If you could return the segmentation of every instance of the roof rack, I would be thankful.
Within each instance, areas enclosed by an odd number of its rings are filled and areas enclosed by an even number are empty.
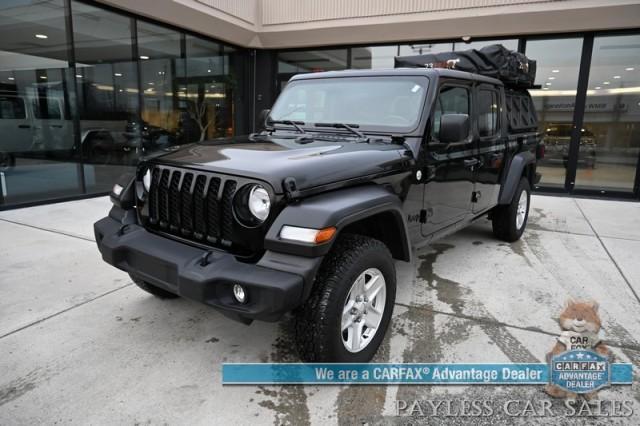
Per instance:
[[[534,85],[536,70],[536,61],[527,58],[524,54],[507,49],[503,45],[497,44],[484,47],[480,49],[476,49],[409,56],[395,57],[395,67],[432,68],[443,68],[469,72],[499,79],[507,86],[527,89],[540,88]]]

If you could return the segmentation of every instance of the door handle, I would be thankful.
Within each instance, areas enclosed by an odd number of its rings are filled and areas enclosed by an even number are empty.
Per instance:
[[[479,162],[480,161],[476,158],[473,158],[469,159],[465,159],[464,162],[464,166],[467,167],[472,167],[478,164]]]
[[[29,125],[18,125],[18,128],[24,129],[28,129],[32,127]]]

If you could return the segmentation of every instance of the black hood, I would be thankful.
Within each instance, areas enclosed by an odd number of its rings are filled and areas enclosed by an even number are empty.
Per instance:
[[[202,142],[169,148],[167,153],[154,157],[154,161],[226,174],[253,178],[268,182],[278,194],[283,192],[282,181],[289,176],[295,178],[298,190],[302,190],[355,178],[380,175],[402,170],[407,161],[406,148],[395,144],[383,142],[375,143],[367,143],[347,141],[315,141],[311,143],[299,143],[293,139],[281,137],[260,138],[254,142],[247,136]]]

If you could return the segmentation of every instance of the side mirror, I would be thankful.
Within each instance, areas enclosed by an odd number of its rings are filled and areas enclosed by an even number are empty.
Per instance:
[[[468,137],[470,125],[469,124],[469,116],[466,114],[446,114],[441,116],[439,136],[439,142],[445,144],[455,143],[463,141]]]
[[[259,131],[264,130],[267,126],[266,121],[270,113],[270,109],[263,109],[259,114],[258,116],[258,120],[256,124],[257,130]]]

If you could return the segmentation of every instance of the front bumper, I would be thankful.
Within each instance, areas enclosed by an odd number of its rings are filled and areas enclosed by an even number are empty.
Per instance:
[[[226,315],[245,322],[255,319],[270,321],[278,320],[283,314],[302,304],[306,288],[311,285],[322,258],[304,258],[267,251],[257,264],[239,262],[233,255],[220,251],[210,251],[205,266],[201,260],[207,251],[149,232],[137,223],[123,226],[121,222],[110,216],[102,219],[94,224],[96,241],[104,261],[146,282],[186,298],[197,301],[221,310]],[[242,284],[249,298],[245,304],[241,304],[234,299],[232,289],[234,284]]]

